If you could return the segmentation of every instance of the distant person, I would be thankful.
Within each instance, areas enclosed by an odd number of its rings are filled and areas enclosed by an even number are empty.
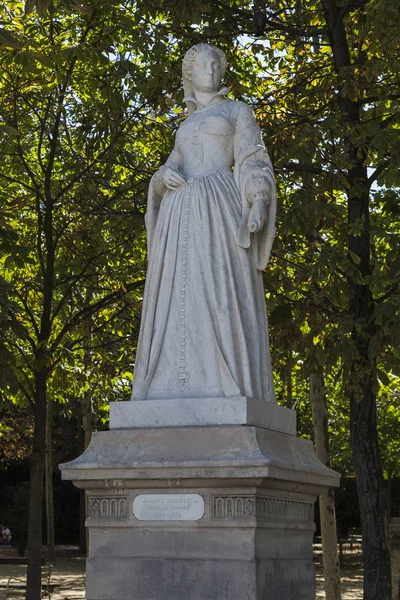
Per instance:
[[[1,544],[10,544],[11,540],[11,532],[9,528],[5,525],[1,524],[0,527],[1,530],[0,541]]]

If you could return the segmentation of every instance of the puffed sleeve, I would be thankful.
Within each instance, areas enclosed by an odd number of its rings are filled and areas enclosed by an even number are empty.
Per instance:
[[[245,192],[246,198],[249,203],[253,204],[257,200],[262,200],[268,205],[270,202],[272,187],[269,178],[264,175],[260,174],[256,174],[248,179],[246,183]]]
[[[276,190],[274,174],[272,164],[262,139],[261,132],[256,122],[255,116],[251,107],[243,103],[238,103],[239,107],[236,119],[234,143],[234,151],[235,165],[234,170],[235,180],[241,196],[242,204],[242,219],[238,234],[238,242],[240,246],[245,248],[252,247],[257,267],[261,270],[265,269],[268,261],[275,232],[276,202]],[[248,227],[248,221],[251,205],[256,200],[263,200],[267,206],[267,221],[261,231],[256,233],[250,233]]]

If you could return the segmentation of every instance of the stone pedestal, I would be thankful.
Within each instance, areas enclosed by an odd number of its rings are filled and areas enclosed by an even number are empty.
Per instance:
[[[88,449],[76,460],[61,466],[62,476],[85,490],[88,497],[89,556],[87,562],[87,600],[315,600],[315,576],[312,549],[314,500],[324,487],[338,485],[339,476],[321,464],[315,457],[312,443],[295,437],[295,411],[244,398],[218,399],[166,400],[123,403],[111,405],[110,432],[95,433]]]

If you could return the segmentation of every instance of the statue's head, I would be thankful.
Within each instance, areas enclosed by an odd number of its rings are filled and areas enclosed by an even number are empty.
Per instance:
[[[210,44],[198,44],[189,49],[185,55],[182,66],[183,82],[185,97],[196,90],[203,92],[216,92],[218,91],[227,66],[226,57],[222,50]]]

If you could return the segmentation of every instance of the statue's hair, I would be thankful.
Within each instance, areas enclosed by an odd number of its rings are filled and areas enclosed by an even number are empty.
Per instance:
[[[227,67],[227,62],[226,57],[223,51],[214,45],[202,43],[191,47],[186,53],[183,60],[182,67],[182,74],[184,79],[190,78],[193,65],[197,54],[202,51],[207,50],[213,50],[218,57],[220,61],[221,69],[221,76],[223,77]]]
[[[185,54],[182,65],[183,86],[185,97],[194,92],[193,91],[193,87],[190,79],[193,66],[196,56],[200,52],[206,50],[212,50],[216,54],[220,61],[221,69],[221,79],[224,75],[227,67],[227,61],[224,52],[215,46],[214,45],[202,43],[203,44],[198,44],[190,48]],[[189,114],[194,110],[195,106],[193,102],[188,101],[187,106]]]

